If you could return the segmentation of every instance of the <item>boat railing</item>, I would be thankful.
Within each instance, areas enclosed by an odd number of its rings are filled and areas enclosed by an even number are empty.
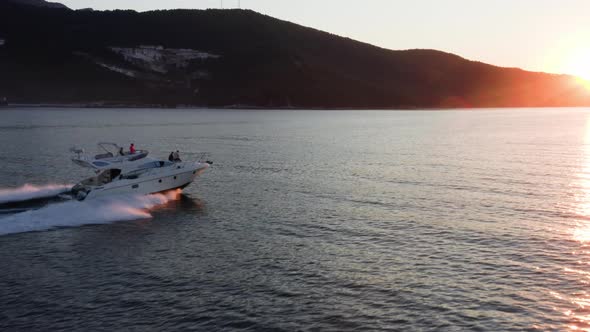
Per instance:
[[[149,152],[146,150],[138,150],[133,154],[125,154],[125,157],[130,157],[126,160],[130,161],[133,161],[138,160],[144,158],[148,155]]]
[[[131,162],[139,160],[145,158],[150,152],[146,150],[138,150],[132,154],[127,152],[123,155],[110,153],[106,153],[94,155],[89,155],[85,153],[83,149],[71,149],[71,151],[76,154],[72,160],[77,161],[84,163],[91,163],[95,161],[104,161],[110,163],[116,163]]]
[[[199,162],[206,162],[206,161],[210,156],[211,154],[208,152],[200,152],[196,154],[198,155],[197,156],[196,161]]]

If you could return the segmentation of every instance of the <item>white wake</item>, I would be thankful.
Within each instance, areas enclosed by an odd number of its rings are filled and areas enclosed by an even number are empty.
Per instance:
[[[0,189],[0,204],[10,203],[30,200],[44,198],[53,197],[70,190],[72,186],[70,185],[53,185],[35,186],[30,184],[26,184],[20,187],[8,189]]]
[[[37,210],[31,210],[0,218],[0,235],[37,231],[42,231],[60,227],[71,227],[94,224],[103,224],[115,222],[151,218],[149,210],[155,207],[166,203],[179,197],[179,190],[165,194],[155,194],[143,196],[119,196],[83,201],[70,201],[52,204]]]

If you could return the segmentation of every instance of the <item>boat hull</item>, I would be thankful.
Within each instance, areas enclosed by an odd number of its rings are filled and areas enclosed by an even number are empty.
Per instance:
[[[108,196],[130,194],[144,195],[168,191],[179,188],[184,188],[194,182],[195,178],[204,172],[210,166],[207,164],[199,164],[193,168],[187,169],[185,168],[179,169],[175,172],[171,172],[167,174],[158,176],[152,176],[144,178],[132,180],[121,180],[114,183],[99,187],[92,188],[85,196],[78,199],[82,200],[93,199]]]

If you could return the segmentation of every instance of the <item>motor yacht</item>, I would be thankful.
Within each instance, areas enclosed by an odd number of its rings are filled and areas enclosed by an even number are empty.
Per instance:
[[[72,188],[71,195],[78,200],[92,199],[109,195],[126,194],[149,194],[184,188],[190,184],[212,164],[210,161],[180,162],[173,162],[165,160],[160,160],[147,157],[149,151],[139,150],[133,154],[127,153],[119,155],[120,147],[113,143],[99,143],[99,147],[106,152],[90,157],[85,155],[82,149],[74,148],[70,150],[77,155],[71,159],[77,165],[95,170],[96,175],[80,182]],[[205,154],[201,154],[200,159],[204,158]],[[118,152],[113,153],[113,149]]]

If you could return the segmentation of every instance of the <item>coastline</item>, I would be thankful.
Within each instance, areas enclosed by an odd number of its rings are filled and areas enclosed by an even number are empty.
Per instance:
[[[503,109],[536,109],[559,108],[589,108],[590,105],[584,106],[520,106],[500,106],[478,107],[291,107],[269,107],[242,105],[214,106],[184,105],[176,105],[138,104],[108,104],[86,103],[10,103],[5,105],[0,105],[0,111],[4,109],[33,108],[57,108],[80,109],[184,109],[207,110],[258,110],[277,111],[281,110],[306,111],[310,110],[325,111],[450,111],[469,111]]]

